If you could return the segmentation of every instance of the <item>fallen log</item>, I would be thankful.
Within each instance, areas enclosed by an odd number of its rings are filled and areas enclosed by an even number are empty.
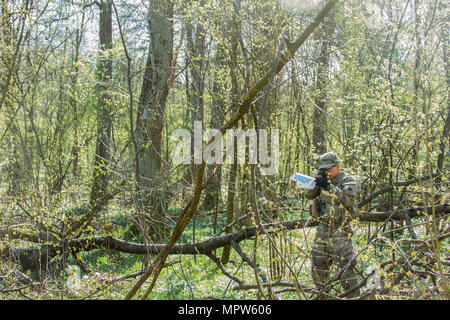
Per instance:
[[[54,242],[48,242],[40,246],[40,248],[26,249],[21,249],[6,247],[0,251],[0,256],[7,257],[20,264],[24,270],[32,270],[38,274],[44,270],[52,259],[60,254],[83,252],[98,249],[112,250],[125,253],[134,254],[141,254],[156,255],[161,253],[167,244],[155,244],[147,245],[134,242],[130,242],[119,239],[112,236],[99,236],[97,237],[90,237]],[[179,254],[190,255],[203,254],[210,257],[212,252],[222,247],[235,243],[237,244],[244,240],[249,239],[255,236],[257,232],[270,234],[285,230],[292,230],[317,226],[318,222],[308,218],[274,223],[265,224],[262,229],[256,226],[248,227],[230,234],[219,236],[215,236],[207,240],[198,243],[178,244],[171,247],[169,254]],[[390,220],[403,220],[407,216],[412,218],[431,214],[432,206],[403,209],[391,212],[360,212],[358,220],[362,221],[383,222]],[[450,204],[434,206],[435,215],[445,215],[450,213]]]
[[[33,249],[15,249],[14,254],[19,256],[24,255],[28,257],[36,257],[36,252],[40,251],[45,253],[46,257],[53,257],[59,254],[70,252],[74,252],[89,251],[100,248],[133,254],[159,254],[167,244],[157,244],[147,245],[134,242],[129,242],[110,236],[100,236],[98,237],[89,237],[45,244],[41,248]],[[177,244],[173,246],[169,252],[171,254],[207,254],[226,245],[230,245],[233,241],[237,243],[255,236],[256,232],[262,232],[257,226],[253,226],[221,236],[215,236],[209,239],[199,243]],[[406,215],[412,218],[431,213],[432,207],[421,207],[411,208],[390,212],[360,212],[359,219],[361,221],[384,222],[388,220],[403,220]],[[263,225],[263,229],[268,233],[274,233],[283,230],[292,230],[317,226],[318,222],[311,219],[299,219],[281,222],[271,223]],[[438,205],[434,207],[435,213],[439,215],[450,213],[450,204]],[[12,256],[5,248],[2,252],[2,256]]]
[[[166,244],[159,244],[147,245],[124,241],[110,236],[102,237],[86,238],[69,241],[65,246],[74,250],[90,250],[100,248],[115,250],[122,252],[140,254],[159,254]],[[169,252],[171,254],[206,254],[222,247],[254,237],[259,228],[255,226],[248,227],[230,234],[214,237],[205,241],[197,243],[181,244],[174,245]],[[361,212],[359,216],[359,221],[384,222],[388,220],[403,220],[406,214],[412,218],[431,213],[432,207],[425,207],[409,208],[391,212]],[[263,225],[263,229],[268,233],[275,233],[284,230],[292,230],[317,226],[319,222],[308,219],[299,219],[287,221],[267,224]],[[435,212],[437,215],[450,213],[450,204],[435,206]],[[64,249],[61,246],[60,250]]]

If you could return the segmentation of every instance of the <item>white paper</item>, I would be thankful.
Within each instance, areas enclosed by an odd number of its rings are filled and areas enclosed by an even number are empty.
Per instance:
[[[316,185],[315,178],[310,176],[299,173],[296,173],[291,176],[291,180],[292,180],[296,182],[296,186],[299,187],[306,189],[313,189],[315,186]]]

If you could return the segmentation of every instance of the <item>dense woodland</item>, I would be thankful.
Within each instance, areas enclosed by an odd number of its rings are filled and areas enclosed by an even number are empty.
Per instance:
[[[448,2],[444,0],[368,0],[364,1],[242,0],[1,0],[0,42],[0,299],[274,299],[313,300],[320,296],[311,278],[310,248],[315,231],[304,192],[289,179],[294,172],[315,175],[319,154],[336,150],[344,170],[356,176],[361,188],[358,201],[359,218],[352,221],[361,299],[449,299],[449,132],[450,126],[448,40]],[[171,134],[181,128],[192,132],[199,122],[204,130],[266,129],[269,135],[279,131],[278,171],[273,175],[260,174],[266,163],[250,164],[248,148],[242,162],[209,164],[204,161],[184,163],[173,162],[173,151],[178,142]],[[348,299],[339,284],[339,273],[334,272],[328,299]],[[203,147],[211,142],[204,133]],[[239,158],[235,147],[232,157]]]

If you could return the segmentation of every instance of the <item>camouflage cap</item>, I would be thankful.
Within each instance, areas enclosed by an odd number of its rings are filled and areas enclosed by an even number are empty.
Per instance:
[[[335,166],[339,163],[339,159],[336,152],[328,152],[320,156],[319,161],[319,169],[330,168]]]

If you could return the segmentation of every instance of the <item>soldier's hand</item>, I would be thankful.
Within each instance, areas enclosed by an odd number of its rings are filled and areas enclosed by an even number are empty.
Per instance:
[[[316,184],[319,187],[325,190],[329,190],[330,186],[330,184],[329,180],[327,176],[322,176],[324,177],[317,177],[315,178]]]

